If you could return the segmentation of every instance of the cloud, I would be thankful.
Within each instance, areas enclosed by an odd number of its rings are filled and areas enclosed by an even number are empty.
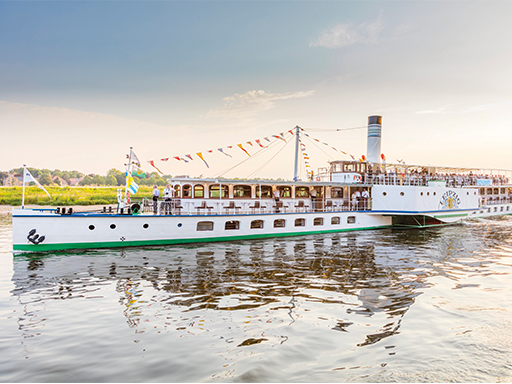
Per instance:
[[[443,106],[436,109],[425,110],[417,111],[416,114],[441,114],[454,113],[449,111],[452,107],[451,104],[450,106]]]
[[[506,101],[507,102],[502,102],[486,104],[478,105],[470,107],[462,108],[457,108],[453,105],[448,105],[439,107],[435,109],[417,111],[416,114],[462,114],[484,112],[493,109],[501,107],[506,107],[511,106],[512,102]]]
[[[376,20],[371,22],[367,22],[356,25],[354,23],[338,24],[329,30],[320,35],[317,40],[310,43],[310,47],[324,47],[330,49],[336,49],[355,44],[377,44],[383,28],[382,15],[381,13]]]
[[[262,90],[253,90],[241,94],[237,94],[224,98],[224,107],[208,112],[207,117],[224,118],[248,118],[258,113],[271,109],[275,107],[275,102],[279,100],[284,100],[309,97],[314,94],[315,90],[272,94],[274,93],[268,93]]]

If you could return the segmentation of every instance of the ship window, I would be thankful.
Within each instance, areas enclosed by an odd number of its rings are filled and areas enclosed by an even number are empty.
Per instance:
[[[387,192],[383,192],[382,195],[385,196],[387,195]]]
[[[339,225],[340,223],[340,217],[332,217],[331,220],[331,225]]]
[[[356,222],[355,216],[348,216],[347,219],[347,223],[350,224],[355,224]]]
[[[180,185],[176,185],[174,186],[175,192],[175,197],[181,197],[181,189]]]
[[[94,225],[90,225],[88,228],[90,229],[88,230],[94,230],[95,228],[95,226]]]
[[[344,166],[344,172],[354,172],[355,170],[355,164],[353,163],[345,163]]]
[[[420,195],[423,196],[423,192],[421,192]]]
[[[434,197],[436,194],[436,192],[433,192]]]
[[[304,227],[305,225],[305,219],[303,218],[297,218],[299,219],[295,219],[295,227]]]
[[[503,205],[500,209],[500,211],[503,211],[504,209]]]
[[[427,196],[429,196],[429,192],[427,192]]]
[[[262,220],[254,220],[252,221],[251,222],[251,229],[263,228],[264,226],[264,221]]]
[[[500,188],[500,194],[505,194],[505,188]]]
[[[315,226],[322,226],[323,224],[323,218],[315,218],[313,224]]]
[[[143,223],[143,228],[146,229],[149,227],[149,224],[145,223],[144,225]]]
[[[494,207],[494,212],[497,212],[497,207]]]
[[[192,186],[190,185],[184,185],[183,188],[183,198],[191,198],[192,196]]]
[[[480,195],[485,195],[485,188],[479,188],[479,191]]]
[[[488,211],[489,214],[491,212],[491,208],[488,208],[487,212]]]
[[[404,196],[406,194],[404,192],[400,192],[400,196]]]
[[[510,205],[509,207],[508,205],[506,210],[509,211]]]
[[[209,197],[212,198],[220,198],[218,197],[227,198],[228,196],[228,186],[226,185],[211,185],[209,188]]]
[[[494,188],[493,193],[494,194],[496,195],[499,194],[499,188]]]
[[[251,186],[249,185],[235,185],[233,189],[233,194],[234,198],[251,198]]]
[[[197,223],[197,231],[212,231],[214,227],[214,223],[211,221],[201,221]]]
[[[256,197],[259,198],[271,198],[272,196],[272,188],[271,186],[263,185],[259,185],[257,186],[256,187]]]
[[[291,196],[291,187],[289,186],[279,186],[276,188],[280,191],[279,192],[281,198],[290,198]]]
[[[343,190],[342,188],[334,187],[331,190],[331,197],[334,198],[338,197],[341,198],[343,197]]]
[[[302,198],[308,198],[309,196],[309,188],[307,187],[296,187],[295,190],[295,197]]]
[[[111,229],[115,229],[116,227],[116,225],[115,224],[111,224],[110,227]]]
[[[284,228],[285,226],[285,220],[283,219],[277,219],[275,220],[274,221],[274,228]]]
[[[236,230],[240,229],[240,221],[227,221],[225,224],[225,230]]]
[[[487,195],[492,195],[492,188],[487,188]]]
[[[194,197],[197,198],[204,198],[204,186],[202,185],[195,185],[194,188]]]

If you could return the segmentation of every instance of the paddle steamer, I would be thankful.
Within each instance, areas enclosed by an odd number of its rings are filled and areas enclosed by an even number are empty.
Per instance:
[[[305,181],[298,180],[297,169],[300,127],[296,127],[296,149],[295,176],[293,181],[211,179],[182,177],[168,179],[176,194],[171,203],[160,201],[155,204],[147,199],[129,204],[126,195],[120,197],[117,209],[105,209],[95,212],[75,212],[70,208],[43,209],[35,208],[13,209],[13,252],[34,252],[75,249],[160,245],[253,239],[406,226],[423,227],[456,223],[471,218],[512,214],[512,172],[505,170],[494,171],[490,174],[478,169],[440,167],[384,163],[381,157],[382,116],[370,116],[368,120],[367,156],[365,161],[332,161],[312,179]]]

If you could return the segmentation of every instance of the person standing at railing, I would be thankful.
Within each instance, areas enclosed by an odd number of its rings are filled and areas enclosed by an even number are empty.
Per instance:
[[[280,200],[280,193],[279,189],[276,188],[273,193],[274,200],[276,205],[275,208],[275,212],[278,213],[280,212],[278,204]]]
[[[358,210],[362,209],[361,204],[362,206],[362,198],[360,188],[357,188],[355,192],[356,198],[356,209]]]
[[[368,204],[369,194],[367,190],[365,189],[363,189],[363,193],[362,191],[361,195],[363,202],[363,209],[366,210],[367,210]]]
[[[152,193],[153,205],[153,210],[155,215],[157,214],[158,210],[158,199],[160,195],[160,191],[158,189],[157,185],[154,185],[154,188]]]
[[[166,215],[172,213],[171,211],[172,199],[174,196],[174,189],[169,186],[171,185],[167,184],[165,189],[163,190],[164,198],[164,210]]]
[[[357,208],[357,202],[358,204],[357,198],[356,191],[354,191],[351,196],[351,206],[352,204],[351,210],[356,210]]]
[[[316,206],[317,192],[315,188],[313,186],[313,189],[311,191],[312,209],[314,211],[316,211]]]

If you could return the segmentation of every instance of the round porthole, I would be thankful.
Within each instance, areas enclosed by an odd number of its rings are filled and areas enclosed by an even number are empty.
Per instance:
[[[144,225],[143,223],[143,228],[146,229],[149,227],[149,224],[145,223]]]
[[[385,196],[388,194],[385,192],[383,192],[382,195]]]
[[[427,196],[429,196],[429,192],[427,192]]]
[[[434,197],[436,194],[436,192],[433,192]]]
[[[89,227],[89,231],[90,229],[91,231],[95,229],[95,226],[93,225],[89,225],[88,229]]]
[[[116,227],[116,225],[115,224],[111,224],[110,227],[111,229],[115,229]]]
[[[423,192],[421,192],[420,195],[423,196]]]
[[[182,223],[178,223],[177,225],[180,229],[182,227]]]
[[[400,196],[404,196],[405,195],[404,192],[400,192]]]

